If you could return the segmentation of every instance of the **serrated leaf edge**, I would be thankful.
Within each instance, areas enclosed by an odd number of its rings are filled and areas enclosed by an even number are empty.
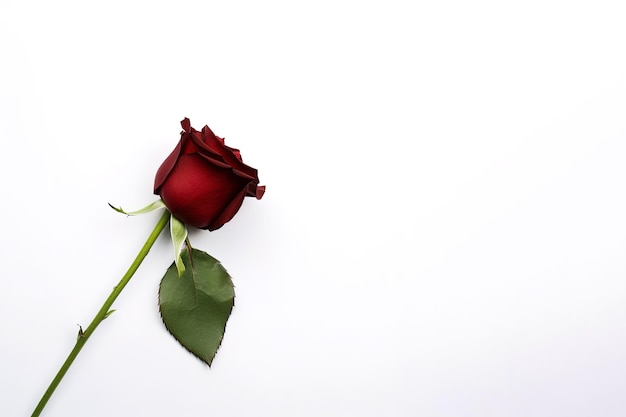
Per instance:
[[[160,302],[161,283],[165,277],[165,273],[159,284],[158,290],[157,303],[159,306],[159,315],[167,331],[177,343],[189,353],[204,364],[211,368],[211,365],[220,349],[222,343],[225,335],[228,322],[227,320],[222,331],[222,335],[212,358],[206,359],[201,357],[189,349],[183,344],[178,339],[172,332],[164,320],[161,309]],[[229,312],[229,319],[235,306],[236,294],[233,290],[233,300]],[[208,254],[206,254],[217,261],[217,263],[223,266],[220,261]],[[181,252],[181,256],[187,252],[187,247]],[[193,251],[204,252],[197,249],[191,249]],[[232,282],[232,278],[229,273],[228,275]],[[234,289],[235,287],[234,283],[232,283]],[[224,270],[228,273],[225,267]],[[194,273],[192,269],[192,273]]]

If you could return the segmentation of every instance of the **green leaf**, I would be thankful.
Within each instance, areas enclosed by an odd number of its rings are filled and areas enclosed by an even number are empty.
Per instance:
[[[109,206],[114,210],[120,213],[125,214],[129,216],[135,215],[144,214],[166,207],[163,201],[160,199],[153,202],[141,209],[136,211],[128,212],[124,211],[121,207],[116,207],[108,203]]]
[[[184,223],[179,220],[172,215],[171,214],[170,221],[170,232],[174,248],[174,262],[178,271],[178,276],[181,277],[185,270],[185,266],[181,258],[181,252],[186,239],[187,239],[188,233],[187,229]]]
[[[159,303],[161,316],[167,329],[177,341],[191,353],[210,366],[223,338],[226,324],[234,304],[234,287],[230,277],[219,261],[202,251],[193,248],[190,261],[189,250],[184,250],[181,257],[187,268],[179,279],[175,262],[170,266],[160,284],[159,295]]]

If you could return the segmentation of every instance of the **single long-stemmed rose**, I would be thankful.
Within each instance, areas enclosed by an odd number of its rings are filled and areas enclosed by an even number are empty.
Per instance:
[[[245,197],[250,196],[261,200],[266,188],[259,185],[257,170],[243,163],[239,150],[226,146],[223,139],[217,136],[206,125],[200,132],[192,128],[189,119],[185,118],[181,123],[183,128],[180,141],[174,150],[165,160],[156,173],[154,192],[162,198],[135,212],[128,212],[112,206],[116,211],[130,215],[141,214],[160,209],[164,212],[128,270],[106,300],[86,330],[80,329],[75,345],[42,397],[31,416],[39,416],[76,357],[100,323],[113,313],[112,305],[139,267],[162,231],[169,222],[174,249],[174,261],[161,281],[159,289],[159,303],[161,316],[168,331],[190,352],[210,366],[223,337],[225,326],[233,306],[234,290],[230,276],[217,260],[204,252],[191,247],[187,234],[186,225],[203,229],[216,230],[232,219],[239,209]]]

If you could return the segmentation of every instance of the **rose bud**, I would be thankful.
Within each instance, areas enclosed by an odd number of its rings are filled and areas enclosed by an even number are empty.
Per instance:
[[[183,129],[179,143],[159,168],[155,177],[154,193],[159,195],[173,216],[188,225],[203,229],[216,230],[232,219],[241,206],[245,197],[249,196],[261,199],[265,191],[265,186],[259,186],[257,170],[243,163],[239,150],[226,146],[223,139],[215,135],[207,125],[200,132],[192,128],[189,119],[185,118],[181,123]]]

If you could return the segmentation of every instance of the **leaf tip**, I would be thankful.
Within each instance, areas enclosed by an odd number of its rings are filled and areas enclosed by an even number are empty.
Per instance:
[[[114,210],[119,213],[126,214],[127,214],[120,206],[119,208],[114,206],[111,203],[107,203],[111,209],[112,208]]]

